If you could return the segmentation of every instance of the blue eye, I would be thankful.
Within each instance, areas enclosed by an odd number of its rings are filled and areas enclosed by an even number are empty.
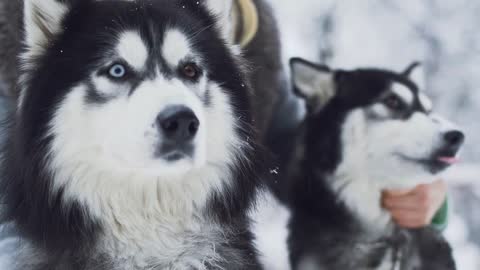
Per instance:
[[[116,64],[112,66],[109,71],[109,75],[114,78],[122,78],[124,77],[126,73],[126,69],[123,65],[119,64]]]

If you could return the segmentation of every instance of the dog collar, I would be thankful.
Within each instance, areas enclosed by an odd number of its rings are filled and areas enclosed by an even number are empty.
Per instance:
[[[259,25],[259,20],[258,11],[256,6],[253,2],[253,0],[236,0],[234,5],[232,9],[233,29],[232,38],[236,44],[238,44],[242,47],[246,47],[253,39],[258,31]]]

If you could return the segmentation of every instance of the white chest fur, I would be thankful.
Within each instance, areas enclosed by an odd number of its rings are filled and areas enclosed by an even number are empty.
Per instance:
[[[214,265],[222,261],[222,257],[217,252],[220,246],[226,243],[228,234],[217,225],[215,224],[203,222],[195,218],[191,220],[179,220],[160,223],[159,222],[149,223],[145,220],[137,223],[139,226],[123,226],[118,223],[116,228],[105,235],[100,247],[118,266],[118,269],[195,269],[201,270],[207,269],[207,265]]]
[[[205,216],[205,210],[208,199],[214,190],[221,191],[224,186],[228,184],[228,178],[221,177],[217,170],[208,169],[198,170],[178,178],[163,179],[137,176],[133,174],[122,174],[117,175],[101,173],[89,170],[88,166],[84,168],[77,168],[82,176],[74,181],[69,182],[65,189],[67,198],[75,199],[80,202],[94,219],[99,221],[103,229],[103,234],[98,243],[99,253],[104,254],[112,260],[114,264],[118,263],[114,270],[149,269],[206,269],[207,265],[214,265],[223,260],[218,253],[221,246],[226,246],[230,233],[228,229],[213,222]],[[89,179],[97,179],[93,185]]]

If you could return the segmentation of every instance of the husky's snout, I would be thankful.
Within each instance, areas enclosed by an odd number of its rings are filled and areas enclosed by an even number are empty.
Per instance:
[[[443,137],[444,143],[444,147],[445,151],[449,152],[454,153],[458,152],[460,148],[463,144],[465,140],[465,136],[464,133],[458,130],[452,130],[447,132],[446,132]]]
[[[465,136],[463,132],[459,130],[450,130],[442,134],[442,138],[440,147],[438,149],[434,154],[432,160],[434,171],[440,171],[443,169],[455,164],[459,162],[458,154],[465,140]]]
[[[179,144],[189,143],[194,138],[197,133],[200,124],[198,119],[192,110],[186,107],[182,106],[173,106],[168,108],[157,116],[157,123],[161,131],[167,139]]]
[[[188,107],[181,105],[176,105],[174,106],[169,106],[158,115],[156,119],[158,131],[162,134],[164,139],[159,151],[157,151],[157,157],[161,157],[169,161],[175,161],[181,159],[185,156],[192,157],[194,150],[194,140],[199,130],[200,122],[194,112]]]

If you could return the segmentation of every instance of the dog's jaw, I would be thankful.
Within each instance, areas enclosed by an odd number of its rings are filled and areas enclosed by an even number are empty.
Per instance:
[[[387,229],[392,222],[391,214],[381,206],[382,192],[386,190],[402,189],[412,189],[421,184],[428,184],[434,182],[438,177],[436,173],[431,171],[421,162],[405,161],[390,153],[395,138],[387,136],[373,136],[372,128],[367,115],[363,109],[355,109],[347,115],[343,124],[341,134],[341,159],[335,171],[330,177],[329,182],[332,189],[353,213],[355,213],[368,229],[383,230]],[[416,147],[425,147],[420,152],[429,152],[428,148],[421,144],[412,144]],[[422,142],[427,142],[435,137],[427,134]],[[452,158],[446,161],[457,161]]]

